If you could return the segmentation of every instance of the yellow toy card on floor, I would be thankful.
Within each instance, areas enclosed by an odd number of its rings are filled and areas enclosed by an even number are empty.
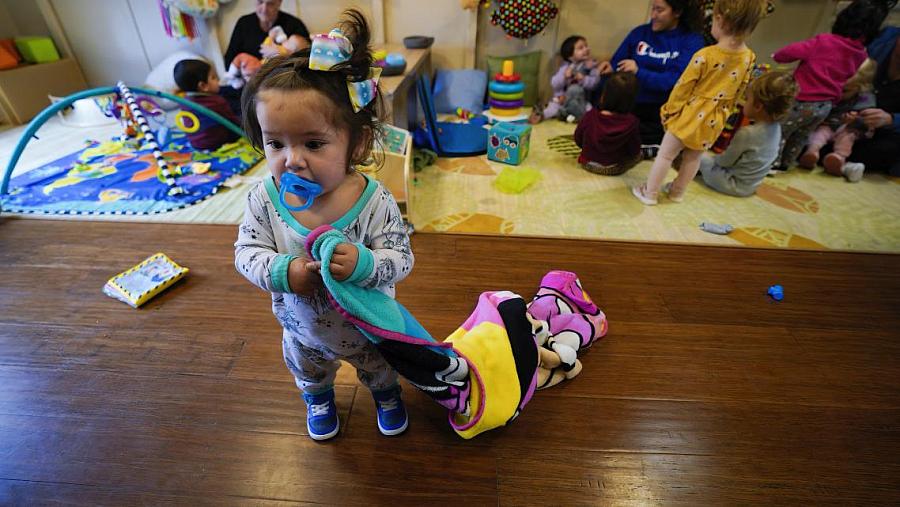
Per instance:
[[[138,307],[182,278],[190,269],[180,266],[163,253],[156,253],[135,266],[111,278],[103,288],[104,293],[112,297],[120,300],[136,308]]]

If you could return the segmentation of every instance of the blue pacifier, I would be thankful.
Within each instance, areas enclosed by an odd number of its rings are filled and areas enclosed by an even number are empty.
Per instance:
[[[322,187],[318,184],[289,172],[282,173],[280,181],[280,191],[279,198],[283,206],[292,211],[301,211],[310,207],[313,203],[315,198],[322,193]],[[293,206],[287,203],[286,198],[286,192],[295,195],[305,202],[299,206]]]

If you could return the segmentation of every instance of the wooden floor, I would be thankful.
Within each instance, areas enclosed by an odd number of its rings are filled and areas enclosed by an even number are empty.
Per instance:
[[[337,505],[549,505],[900,504],[900,273],[898,256],[418,234],[412,239],[417,261],[413,275],[400,285],[398,297],[436,336],[446,335],[465,319],[482,290],[510,289],[530,298],[545,270],[572,269],[611,320],[609,335],[583,355],[584,373],[568,383],[538,393],[514,424],[465,442],[450,430],[440,407],[409,387],[405,393],[412,420],[407,434],[393,439],[378,435],[373,403],[348,366],[341,370],[336,395],[344,428],[337,440],[316,444],[305,435],[305,408],[281,359],[280,330],[270,312],[270,298],[237,275],[232,264],[233,226],[63,222],[0,218],[0,505],[284,505],[294,503]],[[185,280],[138,311],[103,295],[99,290],[109,276],[160,250],[192,270]],[[785,286],[786,300],[771,303],[764,291],[773,282]]]

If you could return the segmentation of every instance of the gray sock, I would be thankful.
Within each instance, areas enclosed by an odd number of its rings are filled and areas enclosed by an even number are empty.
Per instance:
[[[700,228],[704,231],[710,233],[722,235],[726,235],[734,230],[733,226],[729,224],[719,224],[704,222],[700,224]]]

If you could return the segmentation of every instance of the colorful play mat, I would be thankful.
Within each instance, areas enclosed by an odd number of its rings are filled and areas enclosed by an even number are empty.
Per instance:
[[[644,241],[806,249],[900,252],[900,179],[867,173],[862,182],[853,184],[824,174],[821,169],[810,171],[797,168],[766,180],[753,198],[736,198],[714,192],[698,181],[692,183],[683,203],[677,204],[661,197],[659,206],[645,207],[632,196],[629,187],[645,181],[651,163],[645,161],[620,177],[597,176],[580,168],[576,161],[579,150],[572,139],[574,125],[547,120],[532,129],[530,152],[521,167],[488,161],[485,156],[462,158],[441,158],[417,174],[412,190],[411,220],[418,231]],[[517,195],[499,191],[495,182],[505,168],[504,180],[509,178],[511,170],[539,171],[541,175]],[[735,230],[728,235],[716,235],[700,230],[701,222],[732,225]],[[674,179],[674,170],[667,179]]]
[[[241,174],[254,166],[262,157],[243,139],[223,146],[213,152],[193,150],[184,133],[173,129],[160,150],[183,193],[171,195],[170,187],[161,176],[152,149],[128,140],[88,141],[85,148],[12,178],[9,187],[9,195],[3,196],[3,210],[7,212],[35,214],[75,214],[145,215],[161,213],[183,208],[202,201],[215,194],[232,176]]]

